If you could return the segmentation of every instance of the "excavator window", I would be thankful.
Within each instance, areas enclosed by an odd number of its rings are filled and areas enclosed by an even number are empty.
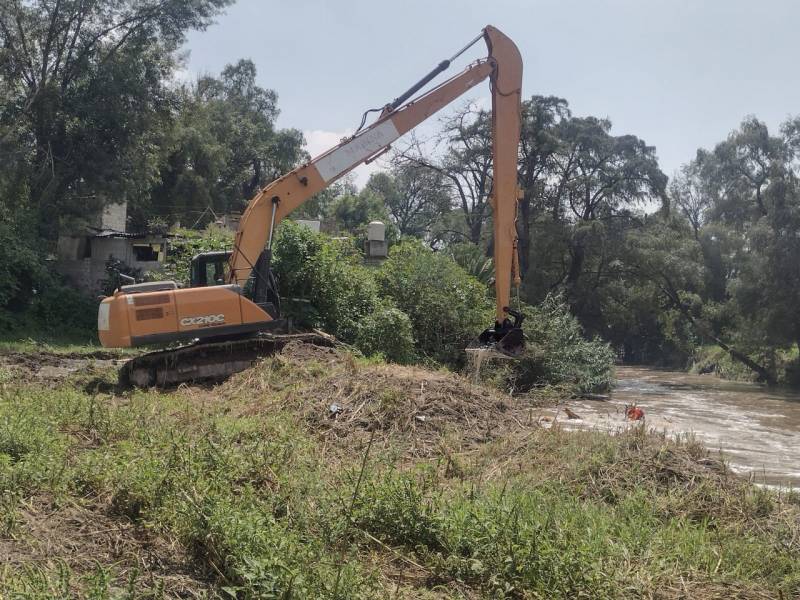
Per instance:
[[[229,256],[229,252],[222,251],[220,252],[210,252],[197,255],[192,259],[191,266],[191,287],[203,287],[221,285],[226,284],[226,270]]]

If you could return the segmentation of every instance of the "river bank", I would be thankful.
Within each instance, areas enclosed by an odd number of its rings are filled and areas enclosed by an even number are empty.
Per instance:
[[[755,372],[739,361],[733,359],[728,352],[715,345],[707,345],[696,348],[689,371],[693,374],[714,374],[729,381],[756,382],[759,377]],[[753,360],[762,365],[771,373],[774,383],[781,385],[791,385],[800,391],[800,371],[798,371],[798,350],[796,346],[789,349],[780,349],[776,350],[772,359],[762,356],[751,356]]]
[[[571,431],[559,419],[555,427],[543,410],[452,373],[363,361],[345,352],[293,346],[219,385],[185,386],[172,390],[117,390],[112,383],[116,366],[99,357],[68,374],[35,370],[35,356],[0,364],[0,510],[0,593],[10,597],[150,597],[467,598],[491,597],[711,599],[795,597],[800,591],[800,497],[761,489],[732,474],[717,455],[696,442],[648,433],[646,425],[619,432]]]

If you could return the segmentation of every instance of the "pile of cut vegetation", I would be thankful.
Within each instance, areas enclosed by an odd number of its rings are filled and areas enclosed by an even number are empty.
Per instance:
[[[372,436],[399,444],[415,456],[429,456],[441,452],[443,445],[455,452],[499,437],[510,431],[535,426],[531,405],[448,371],[434,371],[416,367],[382,364],[357,359],[346,350],[320,347],[293,341],[282,352],[235,376],[217,389],[222,395],[239,401],[246,396],[254,399],[243,409],[250,413],[265,410],[287,410],[297,415],[328,442],[339,445],[348,445]]]

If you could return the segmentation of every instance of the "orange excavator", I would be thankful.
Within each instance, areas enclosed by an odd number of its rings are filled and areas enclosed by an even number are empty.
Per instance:
[[[182,381],[222,377],[248,367],[254,357],[272,352],[294,336],[286,333],[286,322],[280,318],[280,300],[270,264],[276,226],[295,209],[363,162],[367,163],[387,151],[395,140],[483,81],[489,78],[492,96],[492,134],[493,184],[490,202],[493,210],[496,305],[496,323],[478,336],[479,346],[495,348],[505,355],[517,356],[524,350],[523,316],[509,307],[512,284],[519,285],[516,222],[518,196],[517,165],[520,124],[522,61],[516,45],[498,29],[488,25],[481,34],[448,60],[443,61],[407,91],[381,109],[367,110],[356,133],[321,155],[265,186],[250,202],[241,219],[231,252],[208,252],[192,259],[190,287],[180,287],[172,280],[123,285],[111,297],[103,298],[98,311],[98,331],[102,346],[119,348],[192,341],[189,345],[147,353],[128,362],[119,374],[122,381],[141,386],[178,383]],[[451,62],[482,38],[488,47],[488,56],[469,65],[463,72],[414,98],[419,91],[450,66]],[[381,112],[376,120],[365,127],[369,112]]]

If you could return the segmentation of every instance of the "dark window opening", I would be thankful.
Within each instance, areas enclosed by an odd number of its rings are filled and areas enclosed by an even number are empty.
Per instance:
[[[161,249],[161,244],[154,244],[142,245],[134,244],[133,249],[134,257],[137,262],[154,262],[159,260],[159,256]]]

